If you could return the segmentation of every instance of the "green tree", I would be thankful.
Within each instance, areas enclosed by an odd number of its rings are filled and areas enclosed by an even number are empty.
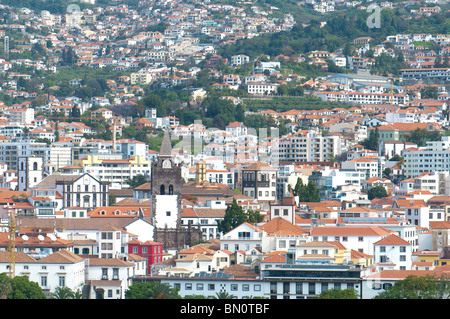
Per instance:
[[[310,179],[306,187],[306,191],[307,197],[306,195],[305,201],[312,202],[320,202],[321,200],[320,195],[320,191],[317,187],[317,185],[312,181]]]
[[[361,143],[366,149],[378,151],[378,147],[380,136],[378,127],[377,127],[369,133],[369,137],[367,138],[363,141]]]
[[[371,188],[370,188],[367,193],[369,201],[370,200],[377,198],[383,198],[388,196],[386,189],[382,186],[376,186]]]
[[[9,280],[11,287],[6,299],[46,299],[46,297],[40,286],[35,282],[29,281],[28,276],[16,276],[10,279],[5,272],[0,275],[0,282],[6,285]]]
[[[262,222],[264,219],[264,215],[262,215],[259,211],[255,211],[251,209],[246,212],[247,216],[247,221],[250,223],[254,224]]]
[[[139,174],[130,179],[129,177],[126,181],[126,183],[131,187],[129,188],[134,188],[139,186],[147,182],[147,180],[143,174]]]
[[[423,276],[410,275],[403,280],[398,280],[395,284],[385,291],[377,295],[374,299],[448,299],[450,296],[450,288],[448,275],[436,276],[427,275]]]
[[[178,293],[178,290],[173,288],[168,284],[155,281],[150,283],[149,282],[137,283],[132,284],[129,288],[125,293],[125,299],[179,299],[181,298]]]
[[[227,207],[224,218],[221,220],[217,220],[217,225],[218,231],[222,233],[226,233],[238,226],[247,221],[247,216],[244,211],[242,207],[238,204],[234,198],[232,204]]]
[[[74,292],[68,287],[61,287],[59,286],[55,288],[55,292],[50,294],[50,299],[73,299],[74,297]]]
[[[320,202],[321,200],[320,195],[320,191],[317,187],[317,185],[312,181],[310,179],[306,185],[303,184],[303,180],[299,177],[297,180],[295,187],[293,188],[293,192],[294,196],[298,196],[300,202]]]
[[[353,289],[332,289],[322,292],[318,297],[318,299],[358,299],[357,291]]]
[[[183,299],[209,299],[206,296],[202,295],[185,295]]]
[[[419,129],[413,130],[408,138],[409,143],[410,142],[415,143],[419,146],[423,146],[425,145],[427,141],[438,141],[441,139],[442,135],[439,131],[431,131],[424,129]]]
[[[235,296],[226,292],[220,291],[222,292],[216,292],[215,300],[216,299],[233,299]]]
[[[6,299],[8,295],[12,288],[12,285],[10,280],[5,274],[4,276],[0,276],[0,299]]]

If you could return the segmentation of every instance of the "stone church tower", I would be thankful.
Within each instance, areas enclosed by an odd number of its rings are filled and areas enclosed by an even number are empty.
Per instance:
[[[168,132],[165,132],[157,160],[152,164],[151,175],[151,199],[152,205],[151,209],[152,213],[152,223],[155,227],[154,241],[163,243],[165,249],[181,249],[195,241],[202,239],[202,234],[200,230],[189,227],[181,227],[181,219],[182,207],[181,203],[182,195],[181,191],[182,187],[181,179],[181,166],[175,163],[172,154],[172,148],[170,138]]]
[[[165,131],[160,151],[159,156],[152,166],[151,173],[151,185],[152,207],[152,222],[155,227],[160,228],[176,228],[180,227],[181,209],[181,167],[175,163],[172,154],[172,149],[169,134]]]

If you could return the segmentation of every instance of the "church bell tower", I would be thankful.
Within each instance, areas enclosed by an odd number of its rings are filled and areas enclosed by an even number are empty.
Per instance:
[[[163,138],[158,159],[152,164],[151,175],[151,186],[152,208],[152,224],[158,229],[176,229],[180,228],[181,210],[181,166],[175,163],[172,154],[172,148],[170,138],[168,132],[165,132]]]

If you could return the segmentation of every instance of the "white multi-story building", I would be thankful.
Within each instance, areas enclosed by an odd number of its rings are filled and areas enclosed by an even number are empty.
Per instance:
[[[56,287],[67,287],[74,291],[80,291],[85,283],[86,267],[85,262],[85,258],[75,255],[73,252],[63,249],[37,260],[23,252],[16,252],[15,257],[15,276],[26,276],[29,280],[38,284],[47,296],[55,292]],[[9,252],[0,251],[0,273],[8,273],[9,261]]]
[[[8,119],[10,123],[19,124],[31,124],[34,120],[34,109],[32,108],[9,108],[5,110],[4,109],[4,114]]]
[[[11,142],[6,142],[0,143],[0,162],[6,163],[9,169],[18,170],[18,157],[30,157],[35,156],[44,158],[44,164],[50,163],[49,162],[50,147],[46,143],[42,143],[31,140],[21,140],[23,141]]]
[[[412,123],[417,122],[417,113],[415,112],[403,110],[397,110],[399,111],[386,113],[386,121],[391,123],[395,122],[400,123]]]
[[[343,227],[313,227],[311,230],[310,235],[313,241],[336,241],[340,242],[348,249],[352,249],[366,254],[373,255],[374,253],[374,248],[373,244],[378,241],[391,234],[391,232],[381,227],[366,227],[350,226],[346,227],[342,226]]]
[[[341,166],[343,170],[344,169],[354,170],[360,173],[362,173],[364,177],[361,181],[361,185],[363,185],[365,181],[370,178],[375,176],[379,176],[380,171],[378,158],[374,158],[362,157],[364,158],[355,159],[348,161],[342,162]]]
[[[247,93],[254,95],[268,95],[276,93],[278,86],[278,84],[274,83],[269,83],[253,82],[249,82],[245,84],[247,88]]]
[[[412,253],[411,244],[403,239],[394,234],[393,234],[378,241],[373,244],[374,248],[374,260],[375,264],[381,264],[378,266],[382,267],[382,264],[394,264],[394,269],[403,270],[411,270],[412,264]]]
[[[89,284],[89,299],[125,299],[125,293],[129,288],[132,283],[132,277],[136,275],[146,275],[146,264],[140,264],[139,270],[135,262],[128,260],[113,258],[88,258],[88,272],[86,275],[86,280]]]
[[[276,188],[277,180],[277,170],[268,164],[264,162],[259,161],[252,164],[246,168],[242,172],[242,192],[245,196],[249,196],[257,199],[263,201],[275,201],[277,198],[277,186]]]
[[[404,163],[405,175],[409,177],[415,177],[424,172],[445,172],[450,170],[450,136],[443,136],[441,141],[429,141],[425,148],[415,149],[406,149],[402,151],[402,156],[405,158]]]
[[[249,62],[250,60],[249,56],[243,55],[234,55],[233,57],[232,55],[230,62],[231,62],[231,66],[238,66]]]
[[[88,173],[102,181],[110,183],[110,187],[115,189],[125,187],[127,187],[127,178],[131,179],[139,175],[143,175],[149,177],[151,173],[151,161],[146,159],[142,156],[133,156],[127,159],[112,159],[110,160],[104,159],[90,164],[89,160],[83,161],[83,172]],[[65,172],[63,167],[62,170]]]
[[[296,162],[319,162],[330,161],[333,156],[336,156],[341,154],[342,145],[340,135],[330,135],[322,136],[320,133],[313,130],[307,131],[299,131],[293,134],[288,135],[281,138],[278,144],[275,155],[280,162],[284,161],[289,162],[291,161]]]
[[[245,222],[222,236],[220,243],[220,250],[227,250],[234,253],[240,250],[248,251],[257,247],[261,247],[262,239],[264,232],[260,229],[246,222]]]

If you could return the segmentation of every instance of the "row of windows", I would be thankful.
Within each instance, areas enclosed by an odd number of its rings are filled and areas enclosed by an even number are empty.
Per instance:
[[[208,290],[209,291],[215,291],[216,287],[216,284],[212,283],[207,284],[201,283],[197,283],[194,288],[198,291]],[[230,287],[230,291],[250,291],[251,285],[249,284],[231,284]],[[184,285],[184,289],[187,290],[192,290],[195,284],[191,283],[185,283]],[[262,290],[261,284],[253,284],[252,287],[253,287],[253,291],[258,291],[258,292]],[[181,289],[181,284],[179,283],[175,283],[174,286],[175,289]]]

